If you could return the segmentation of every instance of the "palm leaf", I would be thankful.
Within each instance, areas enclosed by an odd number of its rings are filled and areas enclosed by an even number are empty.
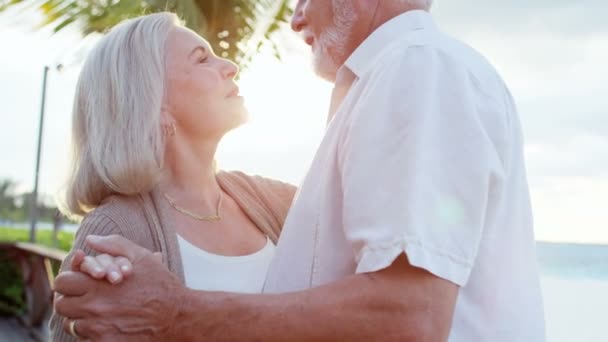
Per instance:
[[[280,52],[272,34],[279,31],[292,13],[289,0],[174,0],[170,1],[152,0],[139,1],[131,0],[5,0],[0,3],[0,12],[11,7],[28,5],[32,6],[42,13],[44,18],[39,26],[52,26],[55,33],[69,26],[76,25],[84,35],[106,31],[124,19],[148,13],[170,11],[177,13],[185,22],[187,26],[200,34],[208,40],[218,55],[233,60],[243,68],[250,62],[252,57],[264,47],[268,45],[276,57],[280,58]]]

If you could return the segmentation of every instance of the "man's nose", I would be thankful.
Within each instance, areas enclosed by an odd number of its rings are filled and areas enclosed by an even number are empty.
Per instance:
[[[305,18],[304,17],[303,12],[304,5],[306,1],[304,0],[300,0],[297,4],[295,9],[294,14],[291,20],[291,26],[292,30],[296,32],[300,32],[306,24]]]

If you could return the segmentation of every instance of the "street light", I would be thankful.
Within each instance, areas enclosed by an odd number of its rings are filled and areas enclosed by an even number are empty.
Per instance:
[[[40,113],[38,136],[37,150],[35,171],[34,188],[30,200],[30,231],[29,242],[35,242],[36,234],[36,226],[38,218],[38,193],[39,175],[42,143],[46,97],[47,83],[47,76],[51,66],[45,65],[44,67],[43,76],[42,91]],[[54,66],[57,71],[61,71],[63,67],[62,63]]]

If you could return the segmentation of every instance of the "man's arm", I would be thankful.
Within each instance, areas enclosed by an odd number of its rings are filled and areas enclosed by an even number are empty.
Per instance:
[[[175,338],[194,339],[203,334],[213,341],[235,341],[240,340],[263,341],[391,341],[446,341],[450,330],[458,287],[421,269],[410,266],[405,257],[400,257],[387,269],[373,273],[354,275],[334,283],[305,291],[274,295],[242,295],[188,291],[184,297],[184,302],[193,304],[184,306],[175,329]]]
[[[354,275],[334,283],[305,291],[273,295],[255,295],[187,290],[159,261],[154,261],[151,253],[123,238],[114,236],[99,239],[90,245],[100,252],[125,256],[134,262],[134,274],[118,286],[95,281],[82,275],[68,272],[59,276],[56,282],[57,291],[66,295],[57,301],[56,310],[67,317],[77,318],[76,330],[78,334],[96,341],[115,341],[148,338],[153,340],[240,341],[355,341],[359,340],[434,341],[446,341],[449,333],[458,287],[421,269],[410,266],[405,257],[399,257],[391,266],[378,272]]]

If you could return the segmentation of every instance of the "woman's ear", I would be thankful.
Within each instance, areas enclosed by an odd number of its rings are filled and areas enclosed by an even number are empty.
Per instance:
[[[161,109],[160,123],[162,127],[166,127],[170,126],[175,123],[175,119],[171,113],[167,108],[163,106]]]
[[[176,135],[177,129],[176,122],[172,114],[169,112],[165,110],[161,110],[161,114],[160,121],[161,128],[165,137],[172,137]]]

